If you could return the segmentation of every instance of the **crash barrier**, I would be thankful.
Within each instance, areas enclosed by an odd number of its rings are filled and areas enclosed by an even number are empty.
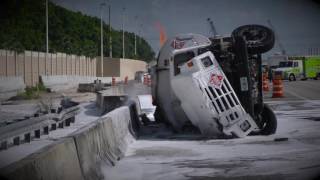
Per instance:
[[[41,75],[40,78],[41,81],[44,85],[46,87],[52,91],[57,91],[69,89],[73,88],[77,88],[80,83],[90,83],[94,82],[94,80],[98,79],[102,81],[102,83],[111,83],[111,79],[110,77],[106,77],[100,78],[102,77],[83,76],[59,76],[61,75],[53,76],[49,76]]]
[[[97,79],[92,83],[80,83],[78,87],[78,92],[97,92],[105,89],[110,86],[111,86],[111,83],[102,83],[101,79]]]
[[[124,103],[128,101],[128,95],[124,93],[124,91],[123,86],[111,86],[110,88],[97,92],[96,97],[96,103],[101,115],[102,115],[111,111],[123,105],[124,105]]]
[[[21,76],[12,76],[6,77],[0,76],[0,101],[6,100],[16,95],[20,92],[23,92],[26,86],[24,83],[23,77]]]
[[[62,139],[40,150],[19,161],[0,169],[0,176],[9,179],[30,179],[37,180],[44,179],[79,180],[84,179],[88,180],[99,179],[104,179],[99,166],[103,164],[109,166],[114,165],[118,160],[122,158],[129,144],[134,142],[134,137],[130,134],[130,129],[135,130],[131,123],[132,121],[131,112],[128,107],[123,106],[103,116],[97,120],[77,131],[68,137]]]
[[[276,75],[274,79],[273,80],[273,93],[272,98],[279,98],[284,96],[283,91],[283,86],[282,79],[281,75]]]
[[[263,73],[263,77],[262,75],[263,81],[263,91],[267,91],[265,92],[269,91],[269,83],[267,73]]]
[[[25,119],[18,119],[15,121],[11,121],[10,124],[5,125],[1,124],[0,131],[0,151],[5,150],[11,147],[19,145],[23,143],[29,143],[32,141],[41,137],[41,135],[47,135],[51,132],[59,128],[63,128],[70,125],[75,122],[75,116],[79,113],[80,109],[77,102],[72,105],[73,106],[63,109],[60,107],[57,109],[51,109],[51,113],[46,112],[34,114],[34,117],[25,117]]]

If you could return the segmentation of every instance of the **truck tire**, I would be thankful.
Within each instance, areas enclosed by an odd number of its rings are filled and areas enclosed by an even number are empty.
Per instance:
[[[261,135],[270,135],[275,133],[277,128],[277,120],[275,115],[272,109],[266,104],[265,103],[263,108],[262,115],[262,120],[263,124],[262,128],[260,132]]]
[[[273,48],[275,41],[275,36],[273,31],[267,27],[260,25],[245,25],[237,28],[232,32],[232,37],[241,36],[246,40],[249,54],[259,54],[264,53],[268,51]]]
[[[290,74],[288,78],[289,81],[296,81],[296,78],[294,74]]]

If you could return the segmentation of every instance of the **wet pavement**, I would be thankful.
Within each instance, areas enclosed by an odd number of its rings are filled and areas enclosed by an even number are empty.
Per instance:
[[[105,179],[114,179],[143,180],[156,179],[184,180],[231,179],[235,180],[250,179],[295,179],[299,180],[308,179],[315,179],[320,177],[320,108],[320,95],[316,94],[315,89],[310,89],[305,92],[313,91],[307,95],[314,94],[311,98],[319,100],[313,100],[308,96],[303,96],[303,94],[297,94],[294,96],[286,91],[286,97],[277,99],[266,98],[266,102],[274,109],[278,120],[278,128],[276,134],[269,136],[250,136],[239,139],[221,139],[211,140],[198,138],[194,135],[176,135],[169,132],[171,131],[163,131],[164,127],[154,127],[149,130],[150,136],[143,136],[130,146],[126,154],[126,157],[121,160],[113,167],[102,166],[102,169],[104,173]],[[286,85],[288,91],[296,91],[300,85],[298,83],[284,82],[292,84]],[[319,83],[315,81],[308,81],[314,83]]]

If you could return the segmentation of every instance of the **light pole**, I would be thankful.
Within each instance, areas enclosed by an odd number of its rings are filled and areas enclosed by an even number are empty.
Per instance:
[[[139,37],[140,35],[139,40],[139,45],[141,43],[141,39],[142,35],[143,24],[140,24]]]
[[[134,51],[135,59],[137,55],[137,44],[136,37],[137,39],[136,35],[136,31],[134,34],[134,49],[135,47]],[[137,18],[139,17],[135,16],[135,21],[137,24]]]
[[[111,4],[109,0],[108,10],[109,8],[109,57],[112,58],[112,37],[111,32],[112,34],[111,25]]]
[[[125,56],[125,51],[124,36],[124,27],[125,13],[125,7],[123,7],[123,12],[122,27],[122,57],[124,60]]]
[[[103,6],[105,6],[105,3],[101,3],[100,6],[100,13],[101,27],[101,31],[100,29],[101,33],[101,77],[103,77],[103,55],[104,57],[103,52]]]
[[[48,33],[48,0],[46,0],[46,59],[45,57],[46,61],[47,62],[49,50],[49,45],[48,40],[49,42]],[[47,74],[47,66],[46,64],[48,63],[45,63],[45,74]]]

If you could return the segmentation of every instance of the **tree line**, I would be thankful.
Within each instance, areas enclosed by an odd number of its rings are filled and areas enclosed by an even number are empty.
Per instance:
[[[7,49],[21,52],[25,50],[40,51],[46,51],[46,19],[45,15],[46,9],[45,4],[46,0],[2,0],[0,3],[0,49]],[[83,55],[91,57],[100,56],[100,19],[96,17],[92,17],[78,12],[74,12],[53,3],[49,1],[48,5],[49,29],[49,50],[51,53],[60,52],[70,54]],[[134,33],[129,32],[125,32],[125,54],[126,58],[140,59],[145,61],[149,61],[153,59],[155,54],[149,44],[141,37],[137,36],[137,56],[134,55]],[[111,32],[112,40],[112,49],[113,57],[119,58],[122,57],[122,32],[112,29],[109,33],[109,26],[103,22],[104,36],[104,47],[103,51],[105,56],[109,56],[109,35]]]

